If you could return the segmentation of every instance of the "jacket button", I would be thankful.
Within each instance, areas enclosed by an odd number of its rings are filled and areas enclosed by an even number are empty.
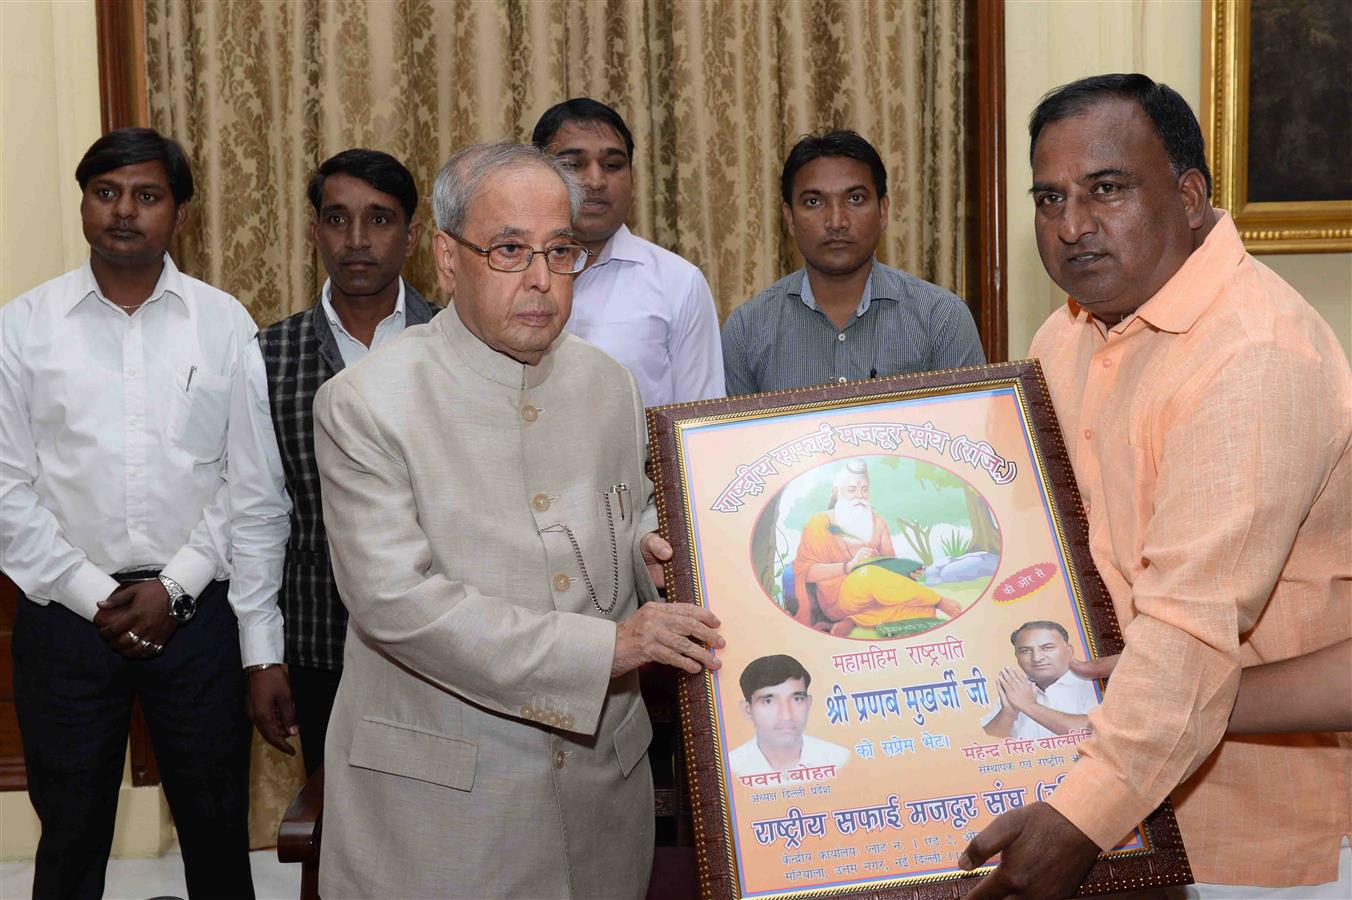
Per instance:
[[[532,506],[536,511],[541,512],[547,511],[550,507],[551,503],[551,499],[543,493],[539,493],[534,496],[531,501]]]
[[[563,573],[558,573],[553,578],[553,585],[556,591],[565,592],[571,587],[571,578],[567,575]]]
[[[554,755],[553,760],[553,764],[556,769],[561,769],[564,767],[566,760],[566,755],[564,751],[557,751]]]
[[[538,419],[540,410],[533,405],[529,404],[521,408],[521,415],[524,420],[528,422],[533,422]]]

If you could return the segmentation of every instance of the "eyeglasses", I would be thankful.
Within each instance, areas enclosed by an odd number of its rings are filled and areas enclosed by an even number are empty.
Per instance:
[[[538,250],[519,242],[501,242],[485,249],[448,230],[446,234],[461,245],[486,258],[487,266],[496,271],[511,273],[527,270],[537,254],[543,254],[548,269],[556,274],[575,275],[584,270],[592,252],[577,244],[565,243]]]

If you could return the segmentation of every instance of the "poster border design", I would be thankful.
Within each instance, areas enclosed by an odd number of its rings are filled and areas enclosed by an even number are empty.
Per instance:
[[[1013,388],[1022,413],[1029,448],[1038,467],[1043,494],[1066,562],[1073,595],[1095,656],[1121,652],[1123,638],[1107,590],[1091,559],[1086,516],[1039,362],[1035,360],[1017,361],[648,408],[651,474],[655,487],[660,530],[675,550],[664,571],[669,601],[701,603],[701,592],[694,561],[694,522],[690,511],[681,431],[711,424],[835,410],[864,401],[885,403]],[[679,687],[680,722],[702,897],[739,897],[728,786],[716,735],[718,714],[711,672],[680,676]],[[1079,896],[1189,883],[1192,877],[1172,808],[1167,800],[1143,822],[1144,846],[1100,857],[1082,885]],[[849,896],[857,892],[879,900],[958,898],[970,888],[970,880],[991,870],[985,866],[973,872],[899,877],[882,886],[871,876],[866,884],[757,893],[762,900]]]

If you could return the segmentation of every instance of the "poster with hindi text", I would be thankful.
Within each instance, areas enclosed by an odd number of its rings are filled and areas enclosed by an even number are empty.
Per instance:
[[[667,573],[670,599],[699,603],[717,614],[725,642],[719,671],[683,679],[680,704],[703,895],[754,898],[846,896],[855,891],[903,897],[952,895],[956,880],[982,874],[959,871],[958,856],[971,838],[1003,812],[1050,797],[1075,761],[1104,687],[1075,673],[1071,663],[1119,651],[1120,636],[1107,595],[1089,559],[1082,510],[1040,370],[1029,361],[649,409],[649,427],[663,528],[676,553]],[[1162,885],[1186,881],[1186,861],[1167,805],[1103,857],[1085,886],[1096,893],[1120,883]]]

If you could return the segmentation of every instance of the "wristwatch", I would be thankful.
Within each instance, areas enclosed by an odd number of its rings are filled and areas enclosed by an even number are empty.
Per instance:
[[[175,581],[161,574],[157,578],[167,591],[169,599],[169,609],[171,616],[180,623],[186,623],[194,616],[197,609],[197,600],[191,596]]]

